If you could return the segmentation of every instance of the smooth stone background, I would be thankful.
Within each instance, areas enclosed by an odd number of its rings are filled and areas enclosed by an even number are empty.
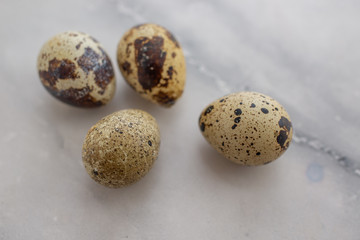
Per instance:
[[[0,239],[281,239],[360,239],[360,173],[359,126],[360,110],[356,103],[360,101],[360,2],[355,0],[321,0],[317,1],[273,0],[172,1],[158,0],[149,1],[113,0],[13,1],[5,0],[0,3],[0,80],[1,124],[0,147]],[[197,119],[202,109],[213,100],[227,93],[245,90],[262,92],[273,97],[285,106],[291,116],[295,132],[292,145],[284,155],[272,164],[255,168],[244,168],[227,161],[208,145],[202,137],[197,125]],[[124,108],[138,108],[148,111],[158,119],[162,136],[160,155],[154,167],[144,179],[131,187],[115,190],[102,187],[89,178],[81,162],[81,146],[88,129],[103,116]],[[87,110],[68,106],[51,97],[42,87],[36,71],[36,57],[43,43],[53,35],[66,30],[79,30],[90,34],[99,40],[112,58],[117,78],[117,93],[112,102],[105,107]],[[123,80],[116,66],[116,46],[123,33],[132,26],[145,22],[153,22],[166,26],[177,38],[185,52],[187,63],[187,84],[183,97],[169,110],[146,102],[137,96]]]

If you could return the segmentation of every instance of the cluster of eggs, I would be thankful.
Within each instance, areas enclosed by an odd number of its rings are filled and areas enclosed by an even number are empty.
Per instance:
[[[278,158],[289,146],[292,136],[292,126],[289,116],[283,107],[275,100],[265,95],[254,92],[241,92],[227,95],[213,102],[202,111],[199,120],[199,127],[205,139],[226,158],[241,165],[253,166],[266,164]],[[89,175],[97,182],[108,187],[116,188],[128,185],[141,179],[151,168],[158,156],[160,145],[160,131],[155,118],[145,111],[134,109],[126,109],[106,116],[89,129],[84,141],[82,157],[85,168]],[[61,101],[74,106],[91,108],[105,105],[113,98],[116,88],[115,75],[111,60],[99,42],[91,36],[84,33],[71,31],[58,34],[45,43],[39,53],[37,63],[38,73],[42,84],[49,93]],[[184,90],[186,79],[186,68],[184,54],[177,40],[166,28],[153,24],[142,24],[132,28],[123,35],[117,47],[117,63],[123,77],[130,87],[147,100],[165,107],[171,107],[181,96]]]
[[[79,32],[65,32],[57,35],[44,44],[38,57],[37,65],[40,78],[43,85],[52,95],[62,101],[75,106],[84,107],[94,107],[103,105],[109,102],[114,95],[115,89],[115,80],[113,66],[107,54],[97,40],[86,34]],[[144,98],[166,107],[171,107],[181,95],[184,89],[186,77],[185,60],[182,50],[178,42],[170,32],[161,26],[153,24],[143,24],[132,28],[123,36],[118,45],[117,58],[119,67],[124,78],[129,85]]]

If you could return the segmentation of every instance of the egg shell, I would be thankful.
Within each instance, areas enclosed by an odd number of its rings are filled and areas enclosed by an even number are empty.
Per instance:
[[[73,31],[61,33],[56,35],[44,44],[39,53],[37,63],[38,74],[43,85],[49,93],[58,99],[73,106],[84,107],[95,107],[103,105],[109,102],[112,98],[115,92],[115,79],[114,72],[111,61],[97,40],[87,34]]]
[[[132,28],[124,34],[118,45],[117,52],[117,59],[120,70],[124,78],[129,85],[144,98],[150,101],[166,107],[171,107],[182,94],[185,86],[186,78],[186,68],[185,59],[181,48],[178,42],[172,34],[167,29],[155,24],[142,24]]]
[[[283,107],[275,100],[270,97],[260,93],[252,92],[240,92],[227,95],[213,102],[204,109],[201,114],[199,120],[199,126],[202,134],[209,143],[220,153],[228,159],[236,163],[244,165],[253,166],[265,164],[272,162],[285,152],[291,142],[293,130],[289,115]]]
[[[93,126],[89,130],[84,142],[82,152],[82,159],[86,170],[92,179],[105,186],[112,188],[117,188],[129,185],[137,181],[147,174],[153,165],[158,156],[160,144],[160,134],[158,125],[155,119],[149,114],[141,110],[133,109],[128,109],[113,113],[103,118]]]

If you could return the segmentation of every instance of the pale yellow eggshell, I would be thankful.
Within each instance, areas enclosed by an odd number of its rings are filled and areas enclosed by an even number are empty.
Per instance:
[[[117,52],[117,59],[120,70],[124,78],[129,85],[144,98],[150,101],[166,107],[171,107],[182,94],[184,90],[186,79],[186,66],[183,52],[178,42],[170,32],[161,26],[154,24],[143,24],[134,27],[124,34],[118,45]]]
[[[199,120],[199,126],[202,133],[206,140],[220,153],[228,159],[236,163],[244,165],[253,166],[265,164],[272,162],[284,153],[288,148],[292,138],[293,130],[289,115],[283,107],[275,100],[270,97],[260,93],[252,92],[240,92],[227,95],[213,102],[204,109],[201,114]]]
[[[71,105],[81,107],[94,107],[103,105],[109,102],[112,98],[115,92],[115,77],[111,61],[97,40],[86,34],[80,32],[71,31],[62,33],[56,35],[44,44],[39,53],[37,63],[37,67],[40,79],[43,85],[53,96],[62,101]]]
[[[103,118],[93,126],[92,126],[88,132],[83,145],[82,154],[83,163],[90,177],[97,182],[105,186],[112,188],[117,188],[129,185],[139,180],[146,175],[153,165],[158,156],[160,145],[160,134],[158,125],[155,119],[151,115],[144,111],[135,109],[128,109],[113,113]]]

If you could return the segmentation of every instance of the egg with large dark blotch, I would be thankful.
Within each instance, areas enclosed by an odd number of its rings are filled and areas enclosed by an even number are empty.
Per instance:
[[[42,84],[49,93],[61,101],[74,106],[83,107],[94,107],[101,106],[108,103],[112,98],[115,92],[115,79],[114,72],[111,61],[98,41],[89,35],[81,32],[70,31],[62,33],[56,35],[44,44],[39,53],[37,63],[38,73]]]
[[[127,83],[138,93],[144,98],[150,101],[166,107],[171,107],[182,94],[184,90],[186,78],[186,70],[184,54],[180,45],[173,35],[165,28],[155,24],[143,24],[134,27],[125,33],[118,44],[117,53],[117,59],[120,70]]]
[[[251,166],[261,165],[269,163],[281,156],[288,148],[292,138],[293,130],[291,121],[289,115],[281,104],[270,97],[260,93],[254,92],[240,92],[227,95],[209,104],[202,112],[199,119],[199,127],[203,136],[216,150],[228,159],[239,164]]]

